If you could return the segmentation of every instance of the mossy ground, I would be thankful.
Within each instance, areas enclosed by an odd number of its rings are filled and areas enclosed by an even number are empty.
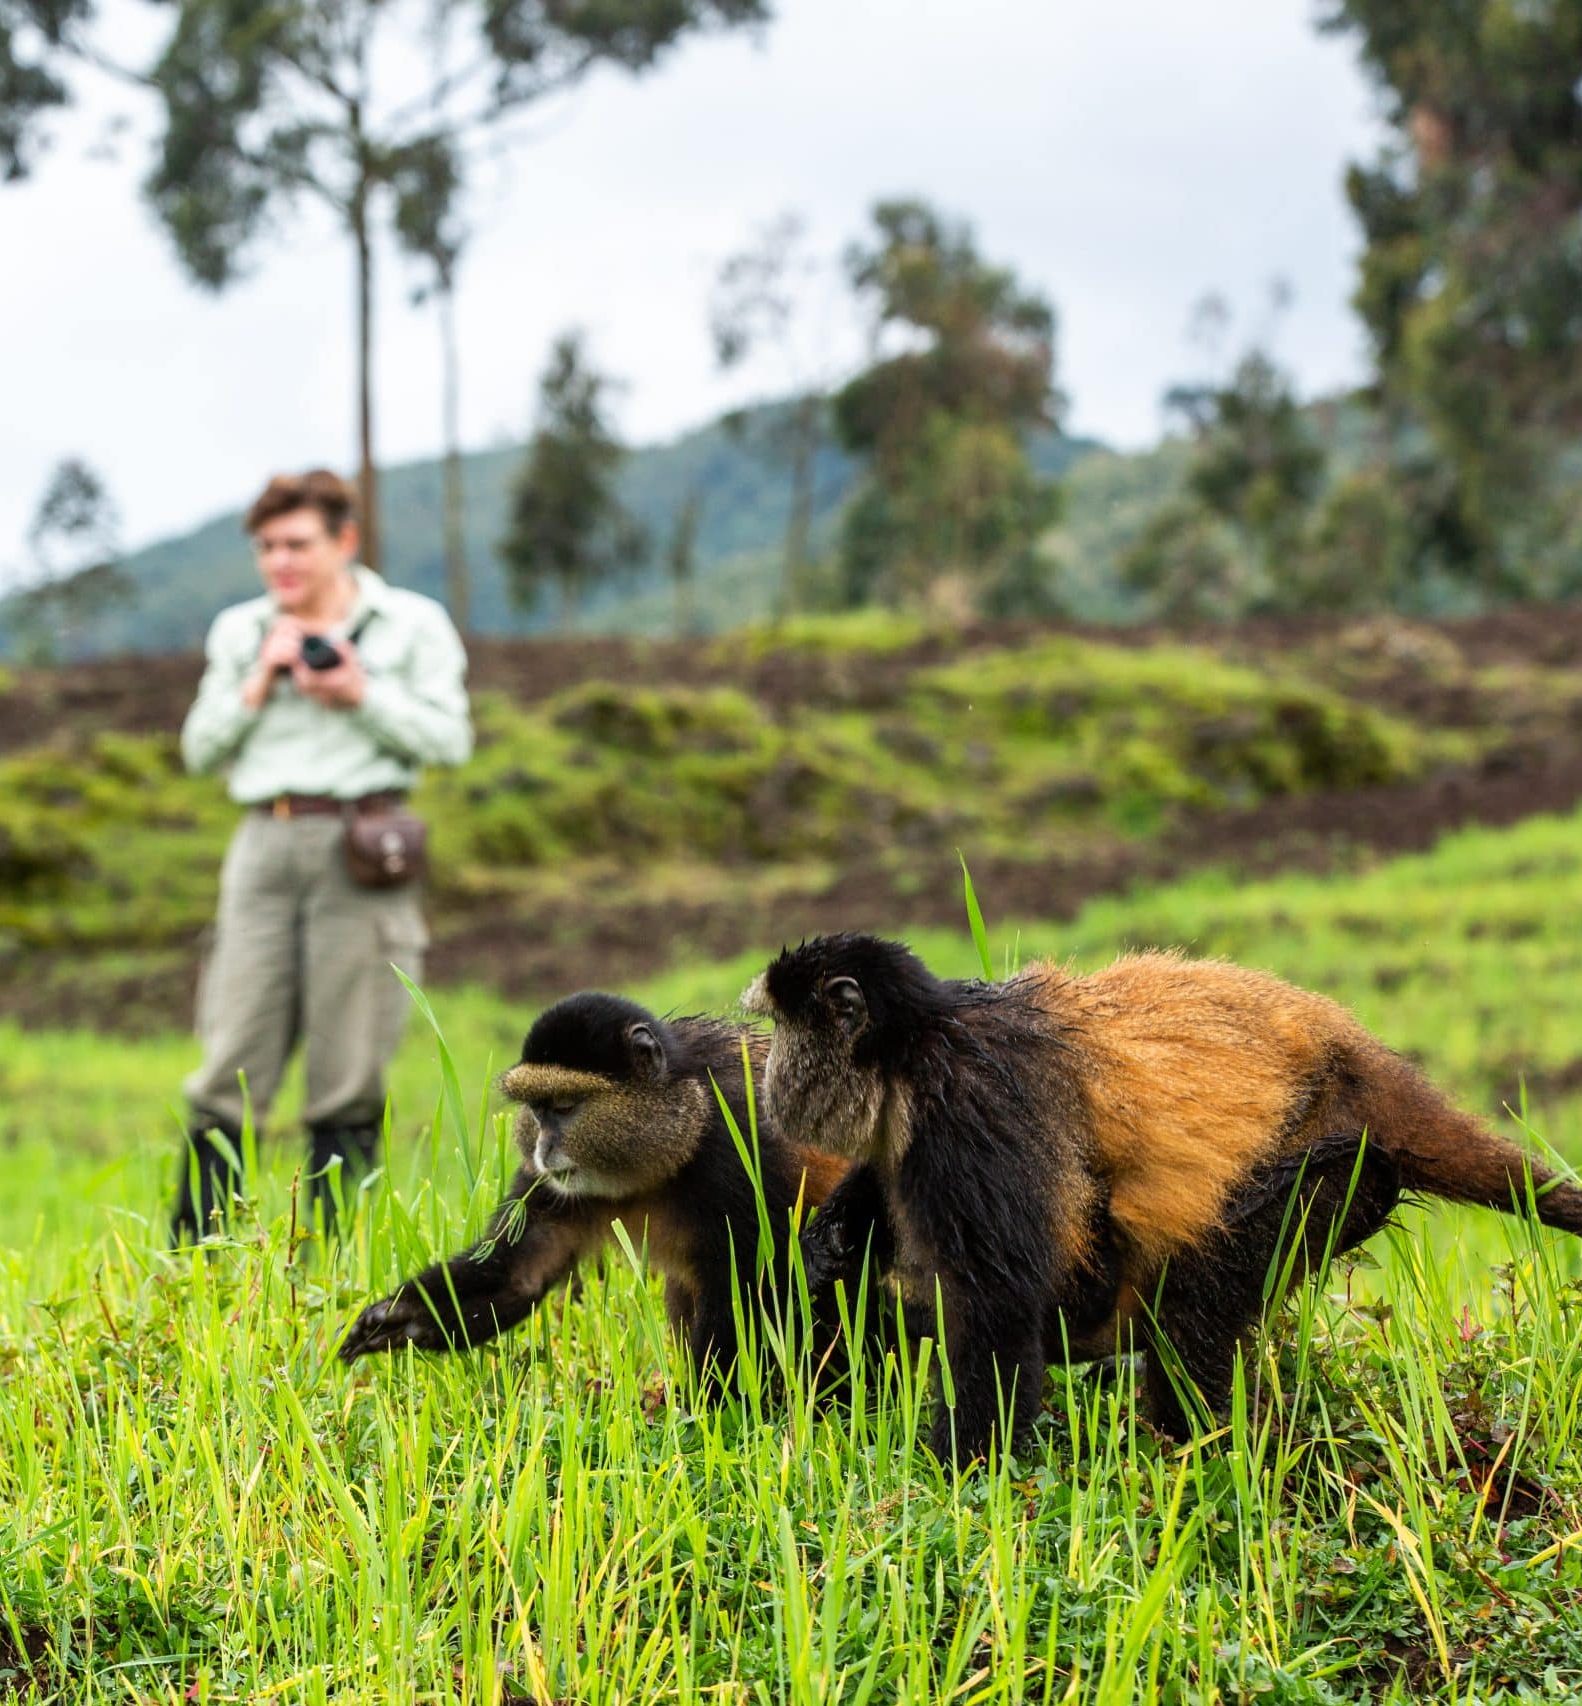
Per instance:
[[[633,679],[579,679],[534,696],[485,687],[475,698],[480,750],[464,770],[430,776],[417,802],[433,823],[436,880],[430,902],[445,977],[491,976],[547,994],[553,960],[598,958],[600,975],[633,948],[632,919],[650,940],[691,933],[713,949],[753,939],[769,905],[813,916],[860,900],[879,915],[927,888],[954,847],[1005,872],[1121,865],[1155,837],[1266,802],[1424,778],[1473,764],[1528,721],[1564,722],[1580,696],[1563,671],[1532,668],[1487,681],[1445,640],[1438,653],[1388,664],[1444,689],[1420,711],[1381,703],[1378,659],[1363,651],[1236,657],[1235,646],[1131,645],[1033,631],[967,636],[856,617],[711,642],[658,670],[634,649]],[[35,1019],[70,1012],[128,1025],[182,1010],[187,980],[176,968],[211,915],[220,855],[235,814],[218,781],[182,775],[173,731],[105,730],[78,723],[0,756],[0,961],[8,990],[0,1009]],[[1511,719],[1473,726],[1444,712],[1444,692],[1458,705],[1512,706]],[[527,968],[513,978],[503,962],[514,952]],[[141,997],[126,984],[141,963]]]

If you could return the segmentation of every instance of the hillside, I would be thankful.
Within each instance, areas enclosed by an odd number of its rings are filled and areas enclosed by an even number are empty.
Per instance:
[[[739,432],[718,421],[666,443],[633,451],[621,473],[621,498],[660,545],[690,492],[701,497],[695,606],[698,624],[711,631],[769,614],[790,499],[785,467],[756,448],[773,424],[775,405],[749,412]],[[232,510],[179,537],[157,543],[128,557],[124,565],[138,592],[131,607],[107,611],[89,623],[72,644],[74,656],[180,651],[200,645],[212,614],[225,604],[256,593],[257,581],[236,511]],[[552,625],[559,611],[520,611],[512,605],[493,547],[504,528],[510,484],[522,458],[520,445],[465,456],[467,550],[473,578],[473,629],[482,634],[523,634]],[[433,459],[385,468],[382,495],[388,575],[397,584],[443,598],[441,468]],[[660,568],[651,566],[625,585],[590,597],[580,619],[590,631],[664,633],[673,627],[673,598]],[[814,487],[814,542],[824,544],[855,477],[853,460],[829,443],[817,457]],[[1043,434],[1029,444],[1034,462],[1046,475],[1060,475],[1102,450],[1094,441]],[[0,658],[12,651],[6,601],[0,600]],[[1105,517],[1110,495],[1106,487],[1089,508],[1095,523]],[[1141,483],[1157,495],[1158,481],[1145,471]]]
[[[1463,823],[1503,823],[1582,802],[1582,612],[1529,608],[1468,624],[1254,623],[1195,636],[1034,624],[935,629],[867,615],[689,642],[616,639],[477,641],[472,652],[479,753],[463,771],[429,777],[419,802],[435,824],[432,975],[444,983],[478,979],[527,999],[556,992],[566,979],[627,981],[681,959],[827,927],[955,920],[960,902],[958,847],[1003,912],[1060,917],[1089,896],[1209,863],[1246,870],[1328,865],[1355,849],[1408,851]],[[211,914],[219,855],[235,813],[217,782],[181,774],[174,738],[200,666],[192,655],[74,666],[0,682],[0,1013],[139,1029],[171,1023],[187,1010],[195,940]]]

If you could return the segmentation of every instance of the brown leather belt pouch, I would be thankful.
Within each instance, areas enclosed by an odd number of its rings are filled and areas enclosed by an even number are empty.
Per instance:
[[[397,797],[377,804],[369,800],[349,803],[344,809],[346,864],[353,882],[368,888],[392,888],[423,877],[427,869],[426,824]]]

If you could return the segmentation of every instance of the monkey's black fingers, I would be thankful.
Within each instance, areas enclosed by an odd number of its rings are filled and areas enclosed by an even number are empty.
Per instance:
[[[410,1344],[425,1349],[445,1348],[448,1342],[421,1300],[414,1302],[398,1294],[367,1307],[357,1319],[336,1354],[348,1365],[364,1355],[391,1350]]]
[[[832,1284],[835,1279],[851,1274],[860,1258],[846,1222],[839,1216],[820,1212],[802,1234],[800,1244],[804,1272],[810,1291],[818,1292]]]
[[[366,1354],[391,1347],[395,1343],[386,1326],[393,1301],[388,1299],[368,1306],[358,1316],[338,1349],[338,1359],[349,1364]]]

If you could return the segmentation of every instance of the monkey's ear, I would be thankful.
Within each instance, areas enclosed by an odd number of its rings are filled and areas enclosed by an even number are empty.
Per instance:
[[[866,1022],[868,1010],[860,987],[856,980],[848,976],[839,976],[829,980],[824,984],[823,993],[839,1024],[850,1034],[854,1034]]]
[[[656,1082],[664,1077],[667,1064],[663,1046],[651,1027],[647,1023],[637,1022],[627,1030],[627,1042],[632,1061],[634,1075],[639,1081]]]

